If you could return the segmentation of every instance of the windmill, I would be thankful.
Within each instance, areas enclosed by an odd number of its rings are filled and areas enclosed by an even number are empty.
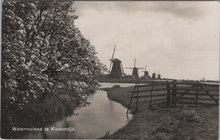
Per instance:
[[[152,74],[151,79],[154,80],[156,79],[156,73],[154,69],[154,72]]]
[[[158,74],[157,79],[161,79],[161,75],[159,74],[160,72],[159,70]]]
[[[136,78],[140,77],[139,76],[138,73],[138,69],[144,69],[142,68],[137,68],[136,65],[136,57],[134,60],[134,67],[133,68],[131,67],[126,67],[126,69],[132,69],[132,76]]]
[[[115,46],[112,54],[112,58],[108,61],[110,61],[109,72],[109,76],[112,78],[121,78],[124,74],[124,72],[122,64],[120,60],[116,58],[114,58],[114,54],[116,49],[116,44]]]
[[[156,73],[152,73],[152,79],[156,79]]]
[[[149,75],[148,71],[146,69],[147,66],[145,64],[145,68],[144,72],[143,70],[144,74],[143,78],[146,79],[151,79],[151,77]]]

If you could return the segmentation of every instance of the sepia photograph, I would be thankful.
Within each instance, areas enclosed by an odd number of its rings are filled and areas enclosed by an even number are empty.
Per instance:
[[[1,6],[1,103],[1,139],[107,139],[156,140],[218,140],[219,136],[219,56],[220,34],[220,16],[219,1],[138,1],[126,0],[110,1],[40,0],[3,0]]]

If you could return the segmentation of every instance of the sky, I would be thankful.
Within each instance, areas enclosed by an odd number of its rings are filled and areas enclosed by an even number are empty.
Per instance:
[[[209,2],[200,1],[200,2],[175,1],[171,2],[167,1],[162,2],[142,1],[135,2],[129,1],[77,1],[73,5],[79,18],[75,22],[76,25],[85,37],[96,47],[97,55],[102,63],[109,67],[110,63],[109,59],[110,59],[115,45],[116,43],[116,49],[114,58],[117,58],[121,60],[126,74],[130,74],[133,72],[129,69],[125,69],[125,67],[132,67],[136,57],[136,66],[144,68],[146,64],[147,70],[151,75],[153,72],[160,73],[163,78],[190,79],[195,80],[199,80],[203,78],[207,80],[219,80],[219,39],[220,20],[219,2],[215,1]],[[143,75],[142,69],[138,74]]]

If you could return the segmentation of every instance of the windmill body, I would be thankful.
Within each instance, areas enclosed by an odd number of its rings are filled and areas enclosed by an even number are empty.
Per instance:
[[[142,78],[149,80],[151,79],[151,78],[148,71],[146,70],[147,66],[145,64],[145,68],[144,72],[143,70],[144,74]]]
[[[114,54],[116,49],[116,44],[113,51],[112,58],[110,60],[109,73],[109,77],[112,78],[121,78],[124,74],[124,72],[122,64],[120,60],[116,58],[114,58]]]
[[[121,61],[120,60],[115,58],[115,59],[112,60],[112,64],[113,62],[112,67],[110,73],[110,77],[113,78],[121,78],[123,74],[123,72],[121,66]]]
[[[132,71],[132,76],[136,78],[139,77],[138,70],[138,68],[134,67]]]
[[[151,78],[148,71],[147,72],[145,69],[143,78],[146,79],[151,79]]]
[[[156,74],[154,73],[152,73],[152,79],[156,79]]]
[[[158,73],[157,79],[161,79],[161,75],[159,74]]]

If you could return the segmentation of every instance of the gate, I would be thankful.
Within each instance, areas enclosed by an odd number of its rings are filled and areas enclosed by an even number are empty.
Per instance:
[[[219,93],[215,92],[218,91],[219,85],[212,85],[201,83],[197,81],[178,81],[174,80],[172,81],[152,81],[147,84],[139,85],[141,84],[137,81],[132,92],[132,95],[129,102],[127,113],[131,107],[133,99],[134,101],[135,99],[135,111],[138,111],[139,109],[140,100],[144,98],[145,98],[149,109],[153,110],[165,107],[174,107],[184,105],[188,105],[195,106],[200,105],[205,106],[218,105],[218,99]]]

